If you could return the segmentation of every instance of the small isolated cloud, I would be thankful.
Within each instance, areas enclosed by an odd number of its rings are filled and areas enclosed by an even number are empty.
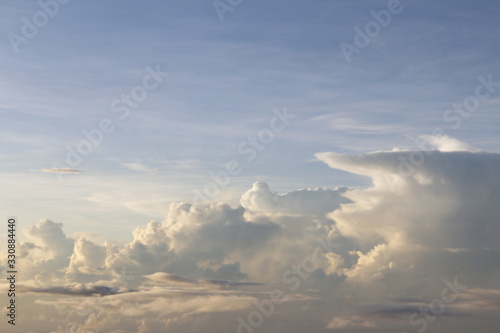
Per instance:
[[[65,168],[53,168],[49,169],[44,169],[38,170],[45,173],[62,173],[69,174],[74,173],[72,174],[79,173],[83,173],[84,171],[79,170],[75,169]]]
[[[327,324],[326,328],[331,329],[336,329],[357,328],[366,328],[370,329],[377,328],[379,325],[372,320],[358,315],[344,315],[338,316],[332,318]]]

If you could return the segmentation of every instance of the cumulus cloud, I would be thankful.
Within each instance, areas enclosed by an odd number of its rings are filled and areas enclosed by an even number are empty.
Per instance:
[[[500,155],[482,152],[445,152],[433,151],[431,155],[420,152],[422,159],[420,163],[411,166],[412,174],[401,173],[401,166],[414,160],[414,152],[379,152],[352,156],[343,154],[321,153],[315,156],[332,167],[371,177],[373,181],[373,188],[351,191],[345,195],[355,203],[344,204],[342,208],[331,213],[330,217],[335,220],[342,234],[364,240],[374,239],[378,236],[389,239],[399,234],[411,238],[414,243],[432,246],[459,248],[496,247],[500,238],[500,228],[495,218],[500,212],[500,208],[495,201],[500,193]]]
[[[340,187],[335,189],[319,188],[310,188],[297,190],[282,194],[271,192],[269,185],[263,182],[257,182],[253,184],[252,188],[243,194],[240,201],[241,205],[250,211],[261,212],[266,214],[273,213],[316,215],[321,216],[339,207],[339,204],[351,202],[342,195],[349,189],[346,187]]]
[[[70,258],[70,262],[68,268],[68,273],[77,272],[88,274],[94,274],[100,270],[104,265],[106,257],[106,251],[105,247],[96,244],[81,237],[75,242],[72,254]]]
[[[63,270],[69,265],[69,259],[73,252],[74,240],[66,236],[63,230],[63,224],[44,219],[39,221],[34,225],[23,228],[24,234],[31,240],[27,242],[19,241],[19,254],[21,259],[19,265],[23,272],[24,276],[42,281],[52,281],[57,280],[64,275]]]
[[[327,215],[333,220],[341,235],[357,241],[359,248],[352,252],[358,258],[354,264],[341,269],[348,282],[367,292],[365,299],[383,295],[369,290],[368,286],[374,283],[382,285],[398,293],[414,293],[414,288],[421,285],[418,296],[439,294],[439,288],[444,278],[459,277],[468,284],[482,285],[485,281],[482,276],[494,276],[499,273],[499,268],[495,261],[500,259],[498,248],[500,237],[500,226],[495,218],[500,212],[497,203],[500,196],[500,155],[472,150],[468,146],[448,137],[426,138],[432,140],[439,150],[378,152],[356,155],[329,153],[318,153],[315,157],[332,167],[370,177],[373,183],[370,188],[351,190],[344,195],[352,201]],[[334,317],[328,324],[328,328],[371,327],[385,327],[379,316],[392,315],[407,316],[422,307],[422,301],[372,306],[359,313],[343,314]],[[468,291],[457,304],[447,306],[441,315],[461,317],[475,316],[485,310],[464,299],[473,293]],[[419,277],[427,279],[425,285],[419,282]],[[360,283],[366,284],[366,288],[360,287]]]
[[[24,232],[29,238],[33,239],[36,244],[49,251],[55,256],[63,256],[67,254],[71,254],[73,247],[73,240],[67,238],[63,230],[62,231],[63,223],[56,223],[50,220],[44,219],[46,220],[41,220],[33,226],[28,226],[24,228]]]
[[[183,201],[170,204],[164,221],[151,221],[134,228],[130,241],[98,243],[81,236],[74,238],[65,236],[62,224],[45,219],[23,230],[29,240],[19,243],[24,286],[32,293],[21,293],[26,300],[35,301],[29,311],[53,318],[42,325],[48,332],[83,331],[135,332],[180,331],[236,331],[242,320],[257,320],[254,311],[260,313],[268,330],[326,332],[336,329],[354,332],[362,327],[378,332],[412,329],[409,319],[416,311],[421,321],[421,308],[428,308],[434,299],[441,299],[445,281],[457,279],[468,287],[437,316],[445,329],[452,329],[458,320],[464,333],[480,320],[488,320],[490,331],[499,330],[493,319],[500,306],[498,277],[500,273],[500,226],[496,218],[500,215],[500,154],[476,151],[450,137],[428,138],[427,149],[419,151],[399,150],[352,155],[328,152],[316,154],[316,158],[333,168],[369,177],[373,183],[366,188],[307,188],[284,193],[273,192],[267,183],[257,182],[241,196],[238,207],[219,202],[200,207]],[[282,293],[282,304],[273,304],[272,315],[264,316],[262,306],[271,307],[270,295],[277,291]],[[75,297],[81,295],[106,295],[106,297]],[[74,323],[70,331],[63,322]],[[48,308],[58,313],[51,317]]]

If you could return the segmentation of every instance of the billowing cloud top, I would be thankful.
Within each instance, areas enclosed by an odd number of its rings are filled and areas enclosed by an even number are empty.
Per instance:
[[[406,152],[380,152],[353,156],[333,153],[318,153],[317,158],[335,168],[368,176],[372,178],[374,186],[368,190],[352,191],[347,195],[354,203],[335,211],[331,215],[344,235],[362,238],[368,234],[379,234],[388,240],[396,234],[403,234],[419,244],[447,248],[463,248],[496,247],[500,239],[500,229],[496,217],[500,212],[500,208],[493,199],[500,195],[500,155],[482,152],[472,152],[408,151]]]

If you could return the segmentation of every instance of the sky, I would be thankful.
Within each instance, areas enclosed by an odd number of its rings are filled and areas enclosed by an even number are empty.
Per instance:
[[[125,332],[306,332],[492,332],[500,329],[500,226],[498,222],[500,191],[500,151],[497,140],[500,121],[499,2],[491,0],[284,1],[241,0],[121,1],[46,0],[23,2],[8,0],[0,3],[0,198],[4,230],[0,230],[0,274],[7,275],[7,219],[16,216],[18,315],[16,326],[7,323],[6,291],[0,296],[2,332]]]

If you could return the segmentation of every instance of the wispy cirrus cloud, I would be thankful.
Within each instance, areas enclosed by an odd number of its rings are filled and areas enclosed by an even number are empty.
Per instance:
[[[46,173],[58,173],[71,174],[75,174],[82,173],[85,171],[75,169],[67,168],[50,168],[52,169],[48,169],[34,170],[36,171],[40,171]]]

